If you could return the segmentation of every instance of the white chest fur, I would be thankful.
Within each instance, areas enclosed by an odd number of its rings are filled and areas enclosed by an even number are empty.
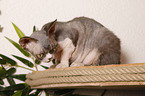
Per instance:
[[[75,46],[73,44],[71,39],[67,38],[62,41],[58,42],[61,47],[63,50],[61,58],[60,64],[57,65],[56,68],[60,68],[69,67],[69,59],[70,59],[73,52],[75,48]]]
[[[56,66],[56,68],[60,68],[69,67],[69,60],[71,57],[72,59],[74,55],[78,55],[74,57],[78,57],[72,62],[71,67],[75,66],[79,66],[90,65],[97,61],[100,55],[100,54],[97,49],[83,50],[81,50],[85,52],[79,52],[80,54],[77,53],[78,54],[74,54],[77,52],[74,51],[78,50],[74,48],[76,47],[74,46],[71,39],[67,38],[65,40],[58,42],[61,47],[62,47],[63,51],[61,58],[61,63]]]

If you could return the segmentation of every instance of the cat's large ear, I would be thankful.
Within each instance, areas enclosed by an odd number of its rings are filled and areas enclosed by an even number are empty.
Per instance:
[[[54,33],[55,31],[55,27],[57,20],[57,19],[54,21],[49,25],[45,27],[45,31],[46,30],[48,35],[50,35]]]
[[[25,36],[27,37],[24,37],[20,38],[19,43],[22,48],[25,49],[27,44],[33,41],[34,42],[38,41],[37,40],[33,38],[29,37]]]

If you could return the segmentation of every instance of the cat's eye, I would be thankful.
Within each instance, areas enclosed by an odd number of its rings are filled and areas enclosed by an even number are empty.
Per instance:
[[[42,53],[40,54],[36,54],[37,59],[38,58],[41,58],[45,55]]]

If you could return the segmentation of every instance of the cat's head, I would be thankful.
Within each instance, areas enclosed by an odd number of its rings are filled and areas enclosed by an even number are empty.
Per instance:
[[[44,30],[36,31],[32,33],[30,37],[22,37],[19,41],[20,46],[25,50],[31,53],[36,59],[46,61],[49,59],[44,57],[49,54],[47,53],[53,54],[51,55],[55,54],[58,48],[58,44],[56,40],[55,39],[55,29],[56,19],[55,21],[45,26]],[[47,60],[42,60],[45,58]]]

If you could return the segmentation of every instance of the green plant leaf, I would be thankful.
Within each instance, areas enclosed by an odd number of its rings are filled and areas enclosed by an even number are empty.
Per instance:
[[[1,86],[0,85],[0,90],[5,88]]]
[[[22,90],[17,91],[15,94],[11,95],[13,96],[21,96],[22,94]]]
[[[12,77],[19,80],[24,81],[26,80],[26,74],[19,74],[17,75],[12,75]]]
[[[43,65],[39,65],[45,69],[49,69],[49,67]]]
[[[28,90],[30,90],[30,86],[29,86],[27,87],[23,90],[23,91],[21,96],[28,96],[30,91]]]
[[[13,28],[14,26],[16,33],[17,31],[17,35],[20,37],[18,38],[21,38],[25,36],[23,32],[12,22]]]
[[[0,85],[4,85],[4,82],[1,78],[0,81]]]
[[[11,68],[6,71],[7,76],[8,75],[9,76],[15,73],[16,72],[16,68],[12,68],[14,67]]]
[[[35,96],[38,96],[41,91],[44,91],[41,89],[37,89],[36,93],[35,91]]]
[[[20,83],[22,84],[17,84],[10,86],[4,88],[0,90],[1,91],[12,91],[21,90],[25,88],[26,87],[25,83]]]
[[[30,57],[30,54],[22,48],[19,44],[5,36],[5,38],[15,46],[22,54],[28,57]]]
[[[13,68],[11,68],[6,71],[6,76],[8,77],[6,77],[8,82],[9,82],[10,85],[15,85],[15,82],[12,76],[10,76],[16,72],[16,69],[12,67]]]
[[[13,76],[8,76],[7,78],[7,82],[8,81],[10,85],[15,85],[15,82],[13,78],[11,77]]]
[[[4,55],[0,54],[0,58],[1,57],[7,62],[13,66],[16,66],[17,65],[16,61],[15,61],[8,57]]]
[[[0,91],[0,96],[11,96],[10,93],[11,92],[4,92]]]
[[[3,67],[0,67],[0,79],[5,79],[7,77],[6,73],[6,69],[1,65]]]
[[[27,66],[32,68],[33,66],[34,68],[34,64],[31,62],[21,57],[15,55],[11,55],[20,61]]]
[[[12,96],[14,93],[15,92],[10,90],[6,91],[5,92],[5,88],[1,89],[0,90],[0,96]]]
[[[33,32],[37,31],[36,30],[35,24],[33,27]]]
[[[36,64],[40,64],[42,62],[36,59],[35,62]]]
[[[0,59],[0,64],[4,64],[2,65],[6,64],[6,61],[4,59]]]
[[[28,96],[40,96],[40,93],[44,90],[42,89],[37,89],[36,92],[33,93]]]
[[[29,96],[38,96],[38,95],[33,94],[36,93],[35,89],[32,89],[30,88],[30,90],[28,92],[29,93]],[[41,96],[39,95],[39,96]],[[29,86],[30,87],[30,86]],[[43,90],[43,89],[42,89]],[[35,92],[34,91],[35,91]]]
[[[0,68],[0,78],[3,79],[1,78],[5,73],[6,75],[6,71],[1,67]]]

